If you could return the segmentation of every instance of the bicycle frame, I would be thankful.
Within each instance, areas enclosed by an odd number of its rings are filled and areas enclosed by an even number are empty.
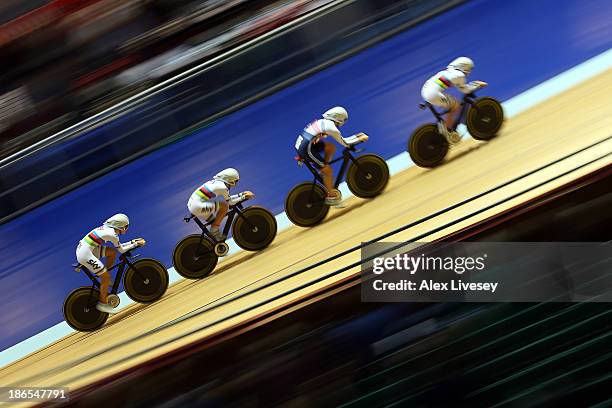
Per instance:
[[[477,97],[473,94],[465,94],[460,105],[461,107],[460,113],[453,124],[451,129],[455,131],[459,124],[463,122],[463,120],[468,108],[473,105],[473,100]],[[439,122],[444,120],[443,116],[450,112],[450,110],[439,112],[435,109],[433,105],[427,102],[420,105],[423,110],[426,106],[431,111],[437,120]]]
[[[357,152],[362,150],[352,150],[348,148],[344,148],[342,155],[334,159],[328,163],[330,165],[337,162],[342,161],[341,167],[337,175],[334,183],[334,187],[337,188],[344,178],[344,176],[348,168],[349,162],[353,162],[356,166],[358,164],[354,157],[350,152],[353,151]],[[324,186],[324,181],[319,172],[309,161],[302,159],[302,163],[304,163],[314,176],[314,183],[318,183]]]
[[[119,285],[123,276],[124,272],[126,272],[128,268],[134,269],[139,275],[140,273],[133,265],[128,255],[124,254],[120,254],[120,261],[111,267],[106,270],[110,273],[113,269],[117,269],[117,274],[113,282],[112,288],[110,294],[116,294],[119,288]],[[94,288],[100,289],[100,283],[97,276],[92,273],[89,269],[82,265],[81,266],[81,270],[84,271],[87,276],[92,282],[92,286],[90,294],[90,298],[93,293]],[[132,258],[138,257],[137,255]]]
[[[223,231],[223,235],[227,236],[231,227],[236,216],[240,217],[246,222],[250,225],[248,219],[243,216],[242,213],[243,208],[242,203],[238,203],[238,204],[231,206],[227,214],[226,215],[227,219]],[[184,218],[184,222],[188,222],[193,219],[197,225],[201,228],[202,232],[200,236],[200,240],[198,245],[200,245],[205,236],[209,238],[210,241],[214,243],[216,242],[214,238],[210,233],[207,228],[207,227],[213,223],[213,220],[205,223],[196,216],[195,215],[191,215]]]

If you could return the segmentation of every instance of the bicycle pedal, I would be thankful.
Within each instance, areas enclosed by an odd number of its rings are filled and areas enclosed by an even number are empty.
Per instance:
[[[229,246],[227,243],[223,242],[218,242],[214,247],[214,251],[217,256],[222,257],[226,256],[228,254],[229,250]]]
[[[120,303],[120,299],[118,295],[114,294],[109,294],[107,298],[107,304],[111,306],[112,308],[116,308]]]
[[[458,144],[461,140],[461,136],[458,132],[454,131],[453,132],[449,132],[447,139],[449,143],[449,144],[454,145]]]

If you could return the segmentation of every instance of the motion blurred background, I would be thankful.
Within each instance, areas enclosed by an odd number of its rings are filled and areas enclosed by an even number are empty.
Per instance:
[[[295,18],[325,4],[331,0],[211,0],[73,0],[31,1],[7,0],[0,3],[0,60],[3,68],[0,78],[0,158],[6,155],[106,109],[112,105],[194,65],[282,25]]]

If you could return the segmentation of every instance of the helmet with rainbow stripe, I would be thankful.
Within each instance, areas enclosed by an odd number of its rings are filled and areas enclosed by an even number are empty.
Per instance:
[[[474,66],[474,62],[470,58],[466,57],[459,57],[450,62],[447,68],[450,68],[458,70],[462,72],[467,75],[471,72]]]
[[[235,186],[236,184],[239,180],[239,174],[237,170],[233,168],[227,168],[218,173],[213,177],[215,178],[213,179],[222,181],[231,187]]]
[[[128,216],[124,214],[119,213],[114,215],[109,218],[104,222],[104,226],[111,227],[118,230],[122,232],[126,232],[129,226],[129,220]]]

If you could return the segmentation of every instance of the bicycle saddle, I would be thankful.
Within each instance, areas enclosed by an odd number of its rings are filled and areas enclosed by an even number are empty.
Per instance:
[[[297,155],[293,158],[295,159],[297,164],[300,166],[302,166],[304,163],[304,158],[303,158],[299,155]]]

